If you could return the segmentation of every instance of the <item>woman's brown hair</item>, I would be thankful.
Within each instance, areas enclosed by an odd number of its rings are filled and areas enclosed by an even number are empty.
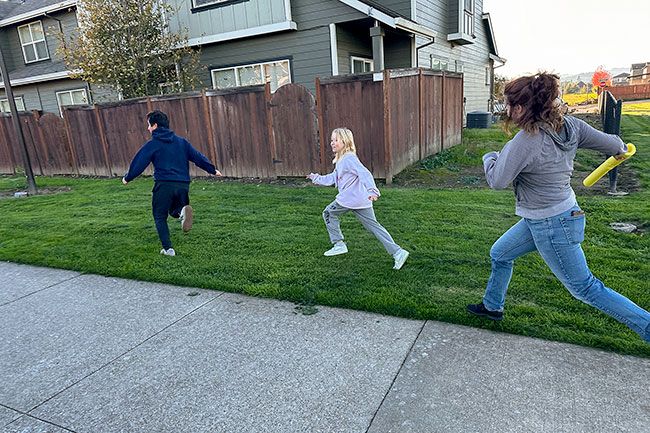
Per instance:
[[[538,133],[540,125],[547,125],[555,131],[559,131],[563,124],[562,105],[560,99],[559,76],[552,73],[540,72],[534,75],[520,77],[509,82],[505,85],[504,92],[506,103],[510,108],[510,115],[506,116],[505,129],[509,132],[510,125],[514,123],[525,131],[531,133]],[[521,114],[516,120],[511,117],[516,106],[522,106]]]

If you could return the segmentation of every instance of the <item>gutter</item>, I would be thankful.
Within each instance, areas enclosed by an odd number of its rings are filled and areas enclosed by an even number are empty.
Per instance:
[[[8,26],[11,25],[47,14],[47,13],[54,12],[70,7],[77,6],[77,0],[64,0],[64,1],[38,9],[13,16],[0,20],[0,27]]]

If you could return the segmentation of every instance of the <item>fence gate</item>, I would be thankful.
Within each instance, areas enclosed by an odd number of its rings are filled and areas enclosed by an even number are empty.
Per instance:
[[[280,87],[269,101],[272,125],[271,148],[271,155],[276,176],[302,176],[319,170],[320,160],[320,147],[318,133],[317,115],[314,97],[304,86],[297,84],[289,84]]]

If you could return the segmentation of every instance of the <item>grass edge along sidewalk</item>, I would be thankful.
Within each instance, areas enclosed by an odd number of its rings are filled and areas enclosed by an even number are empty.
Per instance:
[[[0,259],[111,276],[214,289],[293,301],[300,305],[296,312],[317,312],[317,304],[355,309],[417,319],[430,319],[600,348],[650,358],[650,346],[621,324],[570,296],[535,253],[516,261],[503,323],[491,323],[469,316],[464,306],[481,298],[489,272],[489,250],[492,243],[516,221],[512,191],[492,191],[483,186],[448,188],[382,188],[383,196],[376,204],[381,221],[399,242],[413,253],[401,271],[392,271],[392,259],[353,217],[344,218],[342,225],[350,251],[347,255],[328,258],[321,255],[330,246],[320,213],[336,193],[333,188],[321,188],[298,182],[289,186],[198,180],[192,183],[193,205],[197,211],[194,229],[186,235],[170,221],[178,255],[173,258],[161,256],[149,206],[151,179],[136,180],[127,191],[117,179],[38,178],[39,186],[50,189],[69,188],[69,192],[18,199],[0,199],[3,221],[0,225]],[[650,116],[623,116],[623,138],[638,145],[638,154],[628,163],[639,174],[641,189],[619,200],[602,195],[577,195],[588,216],[585,250],[592,271],[607,284],[645,308],[650,308],[650,292],[646,275],[650,274],[650,247],[647,235],[614,233],[608,226],[613,221],[635,222],[646,229],[650,226],[647,213],[650,159],[650,140],[645,132],[650,128]],[[482,131],[468,134],[475,141],[453,150],[460,153],[481,147]],[[1,190],[15,189],[24,178],[0,178]],[[494,137],[494,131],[485,131],[488,137]]]

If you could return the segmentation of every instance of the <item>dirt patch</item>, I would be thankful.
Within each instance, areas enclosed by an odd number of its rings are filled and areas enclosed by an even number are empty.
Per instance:
[[[40,196],[43,195],[48,195],[61,193],[73,190],[69,187],[57,187],[55,188],[38,188],[38,191],[36,195]],[[14,198],[16,193],[23,193],[27,192],[23,189],[16,189],[18,190],[0,191],[0,198]]]

